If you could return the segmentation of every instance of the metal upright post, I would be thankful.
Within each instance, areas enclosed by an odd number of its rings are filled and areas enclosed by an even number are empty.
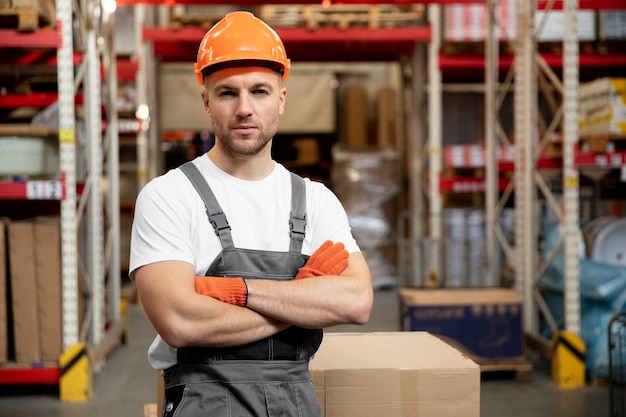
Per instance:
[[[407,241],[410,243],[403,250],[410,255],[404,261],[403,268],[407,268],[413,274],[406,284],[416,286],[425,284],[421,272],[425,261],[423,241],[424,242],[423,218],[425,209],[423,177],[425,166],[425,153],[424,121],[421,116],[424,112],[423,102],[426,78],[423,70],[426,60],[426,46],[418,43],[415,46],[412,61],[411,95],[407,98],[409,111],[406,116],[408,123],[408,145],[407,149],[408,153],[409,181],[410,186],[409,190],[411,211],[408,217],[410,228]]]
[[[120,287],[120,205],[119,184],[119,124],[117,108],[117,90],[118,86],[117,69],[117,58],[114,31],[115,25],[115,13],[107,14],[106,49],[102,51],[108,82],[106,83],[107,93],[108,126],[106,132],[107,143],[106,152],[106,176],[109,184],[107,206],[108,231],[106,236],[108,260],[108,283],[107,287],[109,296],[107,305],[108,315],[111,319],[115,323],[121,320],[120,303],[121,292]]]
[[[146,23],[147,13],[147,6],[139,5],[135,7],[135,26],[137,33],[137,58],[138,66],[136,80],[137,96],[137,110],[136,114],[139,124],[139,128],[136,140],[137,152],[137,182],[138,190],[141,190],[148,180],[148,157],[149,137],[148,132],[150,120],[150,108],[148,94],[148,75],[149,71],[146,41],[143,38],[143,29]]]
[[[535,49],[535,43],[533,34],[534,2],[526,0],[517,0],[518,35],[515,56],[515,143],[516,148],[515,167],[515,249],[516,253],[515,284],[517,290],[523,299],[524,322],[525,330],[532,332],[537,326],[537,314],[533,300],[535,260],[537,255],[536,228],[534,175],[535,167],[534,157],[537,140],[537,115]]]
[[[564,0],[563,71],[563,105],[564,109],[563,120],[563,172],[564,224],[562,228],[564,237],[564,304],[565,330],[580,336],[580,295],[578,246],[579,242],[579,174],[574,164],[574,148],[578,141],[578,94],[579,74],[578,65],[579,53],[577,13],[578,9],[578,0]]]
[[[58,68],[57,77],[58,86],[59,120],[60,170],[62,188],[61,205],[61,246],[62,268],[62,311],[63,349],[66,350],[71,346],[79,341],[78,298],[78,263],[77,224],[76,207],[77,203],[76,188],[76,135],[74,102],[75,90],[74,84],[72,0],[56,0],[56,8],[57,20],[60,27],[61,46],[57,52],[57,64]]]
[[[89,193],[87,205],[87,230],[89,238],[87,242],[88,264],[88,270],[91,283],[91,327],[90,337],[92,345],[97,345],[103,340],[105,327],[104,284],[103,242],[102,185],[102,132],[100,59],[98,54],[97,31],[93,11],[90,11],[86,36],[86,46],[85,57],[87,65],[84,84],[85,93],[86,137],[88,156]]]
[[[496,267],[497,257],[497,245],[495,228],[497,224],[497,213],[496,206],[498,199],[498,167],[496,159],[497,145],[497,133],[496,129],[498,117],[497,118],[498,109],[496,104],[497,88],[499,82],[498,71],[499,44],[496,35],[496,11],[498,0],[487,0],[487,32],[485,42],[485,110],[486,172],[485,195],[486,233],[486,260],[487,270],[486,276],[488,286],[495,286],[498,282],[498,271]]]
[[[429,269],[429,274],[441,284],[442,276],[441,262],[442,214],[442,202],[440,190],[442,147],[442,78],[439,66],[439,55],[441,47],[441,5],[429,5],[429,19],[431,27],[431,41],[428,48],[428,106],[429,122],[428,145],[429,165],[428,169],[429,193],[429,232],[430,236]]]

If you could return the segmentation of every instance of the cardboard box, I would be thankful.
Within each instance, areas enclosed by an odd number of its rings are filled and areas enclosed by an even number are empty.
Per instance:
[[[326,333],[320,349],[310,363],[310,369],[319,402],[326,417],[445,417],[461,415],[465,417],[478,417],[480,409],[480,367],[460,352],[433,335],[423,332],[387,332],[383,333]]]
[[[38,312],[39,318],[39,341],[41,348],[42,361],[57,361],[63,350],[62,331],[62,297],[61,290],[62,286],[61,267],[61,250],[60,223],[58,218],[37,219],[34,225],[35,256],[34,260],[37,285]]]
[[[8,240],[10,265],[11,299],[14,335],[15,359],[16,363],[29,363],[47,361],[57,361],[62,352],[62,290],[60,222],[58,218],[39,218],[8,223],[9,238]]]
[[[466,353],[475,360],[480,361],[487,359],[518,359],[524,356],[523,343],[522,308],[521,299],[514,290],[502,288],[452,289],[431,289],[401,288],[399,292],[401,300],[402,329],[406,331],[427,331],[440,336]]]
[[[620,135],[626,134],[626,78],[613,78],[605,77],[590,82],[584,83],[579,86],[579,111],[580,115],[579,120],[580,136],[585,136],[601,134]]]
[[[35,266],[34,223],[25,221],[10,223],[8,227],[9,235],[9,258],[10,266],[11,298],[14,335],[15,360],[19,363],[41,362],[41,350],[39,342],[39,317],[37,311],[38,302],[36,282]]]
[[[8,341],[9,337],[8,326],[8,320],[7,287],[7,271],[8,267],[7,256],[7,221],[0,217],[0,363],[8,362]]]

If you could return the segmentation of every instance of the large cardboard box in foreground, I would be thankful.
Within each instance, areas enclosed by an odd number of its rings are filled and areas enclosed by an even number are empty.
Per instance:
[[[319,402],[326,417],[446,417],[453,416],[478,417],[480,409],[480,368],[476,363],[440,339],[426,332],[384,332],[380,333],[326,333],[319,350],[310,363],[310,370]]]
[[[510,360],[524,357],[523,346],[523,335],[521,299],[515,290],[504,288],[440,289],[401,288],[399,292],[401,300],[402,329],[406,331],[427,331],[437,335],[459,348],[475,360]]]

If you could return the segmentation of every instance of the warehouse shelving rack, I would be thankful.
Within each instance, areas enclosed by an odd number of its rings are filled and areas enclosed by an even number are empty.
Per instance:
[[[24,48],[27,54],[37,54],[30,48],[55,48],[58,92],[53,94],[19,96],[9,95],[2,98],[2,106],[24,105],[44,107],[58,100],[58,126],[60,174],[58,179],[18,183],[0,182],[0,199],[23,200],[54,200],[60,202],[61,234],[62,318],[63,356],[70,352],[78,352],[65,366],[42,364],[13,364],[0,368],[0,384],[59,384],[62,400],[80,402],[88,400],[91,394],[91,366],[96,370],[104,364],[106,355],[120,339],[126,336],[126,321],[120,306],[119,241],[118,124],[116,105],[117,66],[113,33],[114,14],[109,14],[105,3],[87,2],[83,4],[85,10],[76,10],[71,0],[56,0],[57,23],[54,29],[42,29],[26,33],[6,29],[1,32],[0,48]],[[90,352],[90,368],[68,383],[66,375],[72,374],[74,363],[81,363],[86,351]],[[84,318],[81,325],[79,294],[79,280],[83,280],[85,303]],[[77,120],[76,101],[84,105],[84,125]],[[106,114],[106,123],[101,119],[103,106]],[[127,72],[129,65],[123,63],[120,68]],[[81,44],[81,48],[74,44],[75,37]],[[82,95],[75,94],[82,86]],[[78,257],[84,251],[84,260]]]
[[[485,58],[465,57],[454,65],[485,68],[486,162],[486,179],[469,183],[476,189],[484,190],[486,194],[487,239],[489,274],[497,274],[494,265],[498,242],[515,270],[514,285],[523,299],[526,339],[544,353],[551,355],[550,343],[538,336],[538,311],[542,312],[555,331],[554,322],[545,302],[536,287],[537,280],[559,250],[564,250],[565,270],[564,306],[565,332],[580,336],[580,296],[578,250],[579,228],[579,173],[583,170],[623,167],[623,153],[600,155],[585,154],[575,150],[578,139],[578,89],[580,68],[622,66],[626,65],[626,54],[603,56],[579,53],[579,42],[577,30],[577,12],[582,9],[601,10],[624,9],[625,5],[622,1],[557,1],[541,0],[536,3],[517,0],[517,41],[513,43],[514,59],[499,56],[498,44],[493,37],[497,0],[486,0],[485,4],[489,18],[489,34],[486,39]],[[535,189],[539,189],[550,206],[558,216],[563,233],[562,242],[543,265],[537,265],[539,229],[536,209],[537,195]],[[563,55],[539,54],[537,47],[537,33],[533,31],[533,19],[536,9],[549,13],[557,8],[564,12]],[[502,137],[498,122],[499,105],[502,101],[501,91],[507,91],[513,83],[515,98],[514,108],[516,147],[516,157],[513,164],[504,164],[496,159],[495,147]],[[561,93],[563,105],[556,112],[543,138],[539,141],[537,131],[537,78],[540,71],[553,89]],[[497,219],[504,202],[515,191],[515,248],[510,247],[499,227]],[[539,157],[556,127],[563,123],[563,156],[560,161]],[[562,171],[563,207],[559,206],[541,174],[546,169]],[[513,180],[504,185],[498,173],[505,170],[514,170]],[[503,86],[498,85],[498,72],[505,67],[510,69]],[[447,182],[440,189],[454,189],[456,182]],[[498,191],[504,191],[503,197],[498,202]],[[562,68],[562,77],[554,72]]]

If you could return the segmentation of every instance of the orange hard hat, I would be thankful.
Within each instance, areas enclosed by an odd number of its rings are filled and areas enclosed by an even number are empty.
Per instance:
[[[195,76],[200,84],[204,86],[203,77],[203,70],[211,66],[214,71],[223,68],[241,66],[262,66],[271,68],[282,73],[282,81],[286,80],[290,70],[290,61],[287,57],[283,42],[272,28],[249,12],[237,11],[228,14],[211,28],[205,35],[199,47],[197,61],[194,65]]]

